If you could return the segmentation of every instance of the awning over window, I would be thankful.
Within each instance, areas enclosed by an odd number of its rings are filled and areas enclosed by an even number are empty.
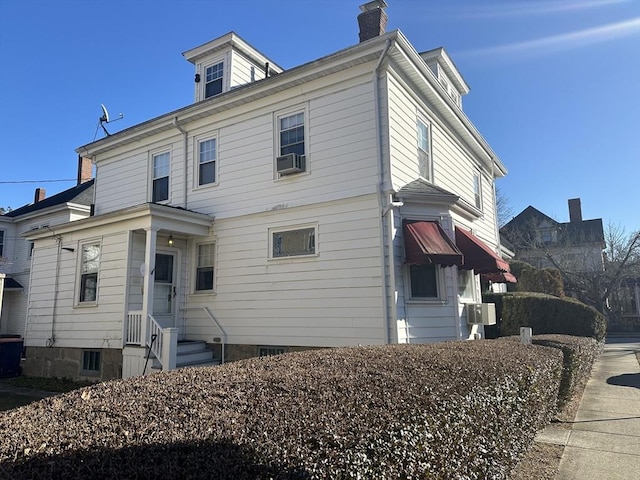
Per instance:
[[[4,286],[3,290],[19,290],[23,289],[23,286],[18,282],[12,278],[10,277],[6,277],[4,281]]]
[[[406,263],[411,265],[434,264],[438,264],[444,267],[455,265],[459,266],[463,264],[463,255],[453,242],[449,238],[437,222],[429,221],[404,221],[403,228],[406,258]]]
[[[458,227],[455,228],[456,243],[458,247],[462,252],[464,256],[464,263],[460,268],[469,270],[473,269],[476,274],[481,273],[498,273],[502,272],[509,273],[510,269],[509,264],[503,260],[495,253],[482,241],[470,232]]]
[[[516,277],[512,274],[508,272],[497,272],[491,273],[482,274],[481,276],[483,280],[492,282],[493,283],[517,283]]]

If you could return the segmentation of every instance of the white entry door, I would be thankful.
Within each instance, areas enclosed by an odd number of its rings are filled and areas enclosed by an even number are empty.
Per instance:
[[[155,260],[153,307],[153,316],[163,328],[172,327],[174,326],[176,296],[176,279],[175,254],[171,253],[164,252],[160,253],[156,253]]]

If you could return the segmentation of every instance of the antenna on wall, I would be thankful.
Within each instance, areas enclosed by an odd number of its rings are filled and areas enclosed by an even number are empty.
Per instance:
[[[120,113],[117,119],[110,119],[110,117],[107,109],[104,104],[101,104],[102,115],[99,118],[99,125],[103,130],[106,136],[110,136],[109,132],[107,131],[105,126],[103,125],[106,123],[110,123],[121,119],[124,118],[124,114]]]

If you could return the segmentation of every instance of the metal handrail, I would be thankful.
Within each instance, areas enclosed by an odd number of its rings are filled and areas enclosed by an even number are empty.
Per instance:
[[[147,344],[150,350],[160,362],[164,367],[164,362],[169,359],[163,359],[162,356],[164,336],[162,327],[151,314],[148,315],[149,321],[149,331],[147,332],[149,336],[149,340],[147,340]],[[156,337],[155,340],[154,342],[154,336]]]
[[[154,343],[157,337],[157,335],[153,334],[151,337],[151,344],[148,349],[147,351],[145,364],[144,366],[142,375],[146,374],[146,370],[150,356],[151,350]]]
[[[221,333],[222,340],[221,345],[221,364],[224,364],[225,356],[225,345],[227,341],[227,335],[213,315],[206,306],[202,308],[210,319],[215,325]]]

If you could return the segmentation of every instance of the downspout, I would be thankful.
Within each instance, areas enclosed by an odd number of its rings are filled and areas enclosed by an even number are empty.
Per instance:
[[[175,116],[173,122],[174,127],[179,130],[179,132],[183,134],[183,170],[184,185],[183,192],[183,208],[187,209],[187,192],[188,188],[187,169],[188,138],[188,134],[178,123],[178,118],[179,117]]]
[[[56,234],[49,226],[45,227],[50,230],[55,237],[57,245],[56,264],[55,274],[54,281],[54,293],[52,309],[51,334],[49,339],[47,339],[46,344],[47,347],[53,347],[55,340],[54,329],[57,310],[58,287],[59,281],[59,277],[62,237]],[[33,257],[32,262],[33,264]]]
[[[387,39],[384,49],[380,56],[373,73],[374,98],[375,118],[376,142],[377,153],[379,162],[379,180],[377,194],[380,216],[380,229],[381,235],[380,258],[382,266],[382,295],[383,313],[382,317],[383,329],[383,340],[385,344],[389,344],[390,337],[389,332],[390,328],[389,301],[388,295],[390,290],[387,281],[390,271],[388,263],[385,257],[385,248],[388,244],[387,237],[385,233],[384,210],[386,208],[385,189],[386,184],[385,171],[385,157],[381,147],[382,135],[382,128],[380,119],[379,84],[378,74],[383,61],[391,47],[391,40]],[[393,254],[392,246],[388,249],[390,259]]]

